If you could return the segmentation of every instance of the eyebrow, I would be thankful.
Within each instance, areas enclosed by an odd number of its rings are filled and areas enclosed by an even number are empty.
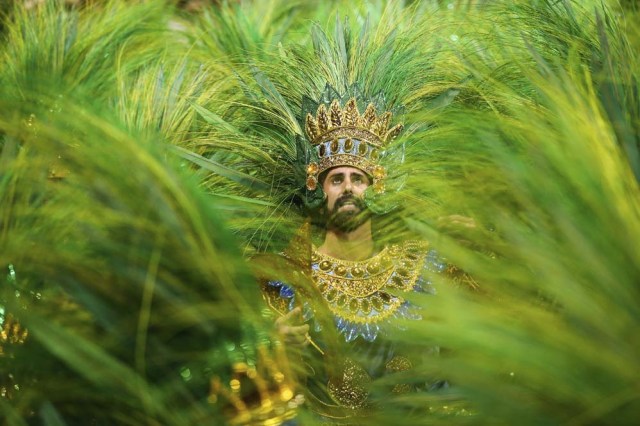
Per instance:
[[[340,177],[344,177],[346,173],[342,172],[337,172],[339,173],[335,173],[327,175],[327,178]],[[361,177],[364,177],[365,175],[364,173],[356,172],[352,172],[349,174]]]

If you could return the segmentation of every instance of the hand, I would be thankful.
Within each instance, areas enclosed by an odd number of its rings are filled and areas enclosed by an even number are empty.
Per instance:
[[[302,320],[302,312],[300,307],[296,307],[287,314],[276,319],[275,324],[276,330],[285,344],[297,346],[306,346],[309,342],[308,336],[309,326],[308,324],[304,324]]]

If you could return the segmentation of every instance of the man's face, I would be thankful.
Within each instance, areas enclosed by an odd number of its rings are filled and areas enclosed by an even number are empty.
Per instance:
[[[327,197],[327,226],[342,232],[349,232],[357,228],[369,218],[369,214],[363,199],[365,191],[370,184],[370,180],[367,174],[357,168],[349,166],[341,166],[329,170],[323,182],[323,189]]]

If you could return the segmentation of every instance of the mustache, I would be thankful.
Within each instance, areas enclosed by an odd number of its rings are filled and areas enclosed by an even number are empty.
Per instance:
[[[327,229],[333,229],[342,232],[351,232],[367,221],[371,214],[363,198],[357,197],[350,193],[348,193],[341,196],[336,200],[332,209],[326,212],[326,225]],[[339,211],[342,206],[348,202],[352,203],[356,208],[352,210],[344,211]]]
[[[334,205],[334,210],[338,209],[347,203],[352,203],[361,210],[364,210],[366,207],[365,201],[361,198],[348,193],[341,196],[337,199]]]

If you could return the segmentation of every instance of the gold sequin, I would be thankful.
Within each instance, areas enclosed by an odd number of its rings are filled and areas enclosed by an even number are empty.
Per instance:
[[[338,296],[337,303],[338,307],[345,307],[345,306],[347,303],[348,299],[346,294],[341,294]]]
[[[315,176],[309,176],[306,181],[306,186],[308,190],[313,191],[317,188],[317,180]]]
[[[368,264],[367,267],[367,272],[371,273],[369,274],[374,274],[378,272],[380,270],[380,266],[379,263],[375,262]]]
[[[330,144],[331,152],[332,155],[338,153],[339,143],[338,139],[333,139]]]
[[[331,378],[328,383],[327,388],[330,395],[335,401],[342,406],[354,409],[362,408],[365,404],[369,394],[368,389],[372,379],[363,368],[352,360],[347,358],[345,361],[340,375]]]
[[[350,152],[353,148],[353,141],[351,138],[347,138],[345,142],[344,147],[345,151],[346,151]]]
[[[389,360],[385,365],[387,373],[394,373],[402,371],[406,371],[412,368],[412,363],[408,358],[401,356],[396,356]],[[392,389],[392,393],[405,393],[412,392],[413,388],[410,384],[406,383],[400,383],[395,385]]]
[[[367,315],[371,312],[371,304],[369,300],[367,299],[362,299],[360,306],[361,309],[364,314]]]
[[[379,296],[378,298],[377,296],[371,298],[371,302],[374,309],[379,312],[383,309],[383,303]]]
[[[349,309],[351,312],[352,313],[357,313],[360,309],[360,304],[358,300],[359,299],[354,298],[349,301]]]
[[[318,171],[318,164],[314,162],[311,162],[307,167],[307,174],[312,175],[317,173]]]
[[[359,155],[362,156],[366,155],[367,151],[368,151],[367,146],[365,142],[361,141],[358,146],[358,150],[357,150]]]

